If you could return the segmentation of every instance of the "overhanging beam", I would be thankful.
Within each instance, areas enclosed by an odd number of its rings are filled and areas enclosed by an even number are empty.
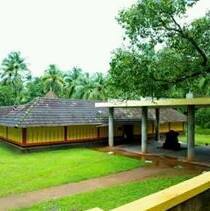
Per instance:
[[[141,100],[111,100],[107,102],[95,103],[95,106],[98,107],[117,107],[121,108],[136,107],[148,107],[153,108],[158,107],[171,107],[186,106],[190,105],[201,106],[209,106],[210,104],[210,97],[204,97],[202,98],[194,98],[190,99],[182,98],[178,98],[158,99],[150,99],[144,98]]]

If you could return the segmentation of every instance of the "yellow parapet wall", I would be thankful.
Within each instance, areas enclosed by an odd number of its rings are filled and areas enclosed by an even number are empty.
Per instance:
[[[198,176],[168,188],[156,193],[150,195],[135,201],[114,209],[111,211],[162,211],[167,210],[180,204],[204,192],[209,189],[210,189],[210,172],[207,172],[202,174]]]

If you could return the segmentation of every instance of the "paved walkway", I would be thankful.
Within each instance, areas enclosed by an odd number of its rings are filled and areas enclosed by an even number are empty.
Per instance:
[[[14,208],[20,208],[27,207],[31,205],[39,202],[62,197],[67,196],[73,195],[79,193],[91,191],[97,188],[110,187],[108,186],[116,185],[137,180],[140,180],[161,173],[168,172],[169,168],[165,167],[143,167],[135,169],[128,171],[119,173],[112,175],[102,177],[83,181],[76,183],[72,183],[54,187],[52,187],[36,191],[25,193],[19,195],[0,198],[0,211],[8,210]]]

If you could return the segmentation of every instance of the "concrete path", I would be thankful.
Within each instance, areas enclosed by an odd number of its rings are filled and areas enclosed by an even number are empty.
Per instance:
[[[72,183],[54,187],[52,187],[36,191],[25,193],[18,195],[0,198],[0,211],[8,210],[14,208],[20,208],[27,207],[31,205],[39,202],[62,197],[66,196],[70,196],[79,193],[91,191],[97,188],[110,187],[108,186],[116,185],[137,180],[140,180],[161,173],[167,172],[169,169],[164,167],[160,168],[161,167],[142,167],[144,168],[139,168],[124,172],[119,173],[112,175],[102,177],[83,181],[76,183]]]

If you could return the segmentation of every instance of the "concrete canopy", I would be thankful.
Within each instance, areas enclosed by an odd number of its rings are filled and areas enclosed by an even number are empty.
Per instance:
[[[160,124],[159,117],[159,108],[176,107],[181,107],[179,106],[187,107],[187,140],[188,144],[187,151],[187,159],[192,161],[194,157],[195,135],[195,106],[210,106],[210,97],[203,97],[201,98],[178,98],[160,99],[144,98],[141,100],[111,100],[105,103],[96,103],[94,107],[105,107],[112,111],[112,115],[109,116],[109,145],[113,147],[114,139],[113,141],[114,134],[113,127],[114,117],[113,112],[114,108],[142,108],[142,119],[144,119],[141,124],[142,130],[141,138],[142,146],[142,153],[147,153],[147,124],[148,116],[147,109],[152,108],[156,108],[156,113],[157,137],[159,136],[159,129],[158,125]]]
[[[190,98],[192,99],[184,98],[178,98],[158,99],[150,99],[144,98],[141,100],[111,100],[107,102],[100,103],[96,103],[95,106],[98,107],[108,107],[106,108],[113,107],[123,108],[132,107],[148,107],[152,108],[159,107],[172,107],[187,106],[191,105],[198,106],[210,106],[210,97],[203,97],[201,98]]]

